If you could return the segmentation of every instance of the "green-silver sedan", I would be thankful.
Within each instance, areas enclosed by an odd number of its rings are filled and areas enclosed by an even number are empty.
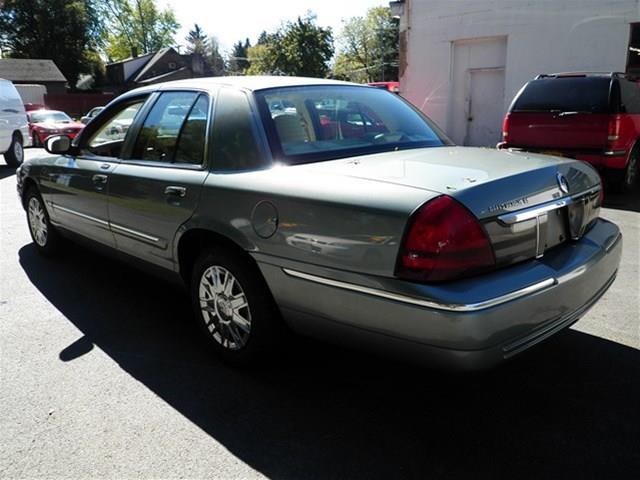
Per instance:
[[[491,366],[524,350],[577,321],[614,281],[623,245],[617,226],[598,217],[603,192],[598,172],[583,162],[519,152],[457,147],[426,117],[398,96],[376,88],[335,81],[284,77],[222,77],[180,81],[141,88],[124,94],[108,105],[72,143],[63,135],[46,140],[47,157],[25,162],[18,170],[18,187],[36,248],[45,255],[54,254],[65,238],[79,238],[181,280],[189,290],[196,319],[213,350],[229,363],[243,364],[287,346],[280,339],[290,331],[394,353],[433,365],[471,369]]]

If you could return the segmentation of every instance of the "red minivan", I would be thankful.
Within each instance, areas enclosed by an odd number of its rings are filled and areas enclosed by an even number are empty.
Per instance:
[[[579,159],[590,163],[600,170],[611,184],[625,191],[635,190],[640,180],[640,141],[640,84],[621,73],[558,73],[538,76],[523,87],[515,97],[503,122],[503,141],[498,144],[498,148],[513,148]]]

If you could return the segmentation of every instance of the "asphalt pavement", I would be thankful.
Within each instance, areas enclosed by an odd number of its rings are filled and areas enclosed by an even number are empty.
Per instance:
[[[623,258],[617,281],[594,308],[575,325],[496,370],[476,375],[442,374],[366,354],[301,339],[294,340],[287,358],[253,371],[235,370],[218,363],[200,344],[192,324],[188,299],[180,289],[123,264],[76,246],[57,259],[42,259],[31,244],[24,213],[15,194],[15,173],[0,161],[0,478],[272,478],[295,479],[336,478],[636,478],[640,469],[640,198],[609,196],[601,215],[619,224],[624,236]],[[28,149],[28,156],[42,155],[42,150]]]

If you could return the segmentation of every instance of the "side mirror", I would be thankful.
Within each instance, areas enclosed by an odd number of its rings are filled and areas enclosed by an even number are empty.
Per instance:
[[[63,135],[57,135],[49,137],[45,140],[44,145],[45,149],[48,153],[55,154],[65,154],[70,150],[71,146],[71,140],[69,136]]]

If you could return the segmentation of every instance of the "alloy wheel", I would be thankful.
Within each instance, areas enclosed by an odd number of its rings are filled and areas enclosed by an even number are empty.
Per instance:
[[[206,269],[202,274],[199,285],[199,297],[202,316],[211,335],[221,346],[230,350],[239,350],[247,344],[251,331],[251,314],[247,298],[243,288],[234,275],[223,267],[215,265]]]
[[[31,197],[28,206],[28,216],[30,229],[34,240],[40,247],[43,247],[47,244],[48,230],[45,211],[40,200],[36,197]]]
[[[13,151],[15,159],[18,164],[22,164],[24,159],[24,152],[22,143],[18,140],[14,140]]]

